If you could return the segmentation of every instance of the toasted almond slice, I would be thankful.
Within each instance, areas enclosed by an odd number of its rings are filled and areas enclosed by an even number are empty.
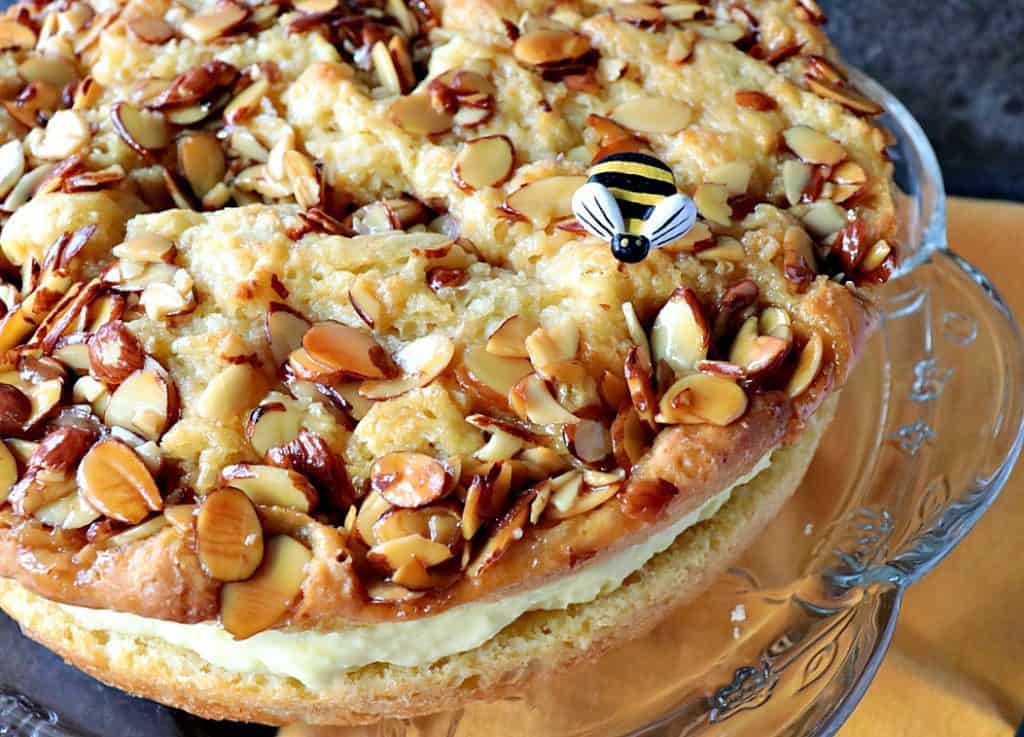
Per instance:
[[[103,419],[107,425],[123,427],[149,440],[157,441],[177,418],[179,404],[175,388],[166,374],[155,368],[147,368],[136,371],[126,378],[113,393]]]
[[[166,147],[169,142],[169,133],[166,121],[160,112],[144,110],[124,102],[117,102],[111,109],[111,119],[114,129],[127,145],[144,158],[149,158],[157,151]]]
[[[372,379],[384,379],[394,375],[394,365],[384,348],[380,346],[370,333],[335,322],[316,323],[303,335],[302,342],[303,347],[315,363],[325,366],[328,371],[355,378]]]
[[[485,462],[493,463],[510,459],[524,447],[524,439],[496,427],[490,429],[490,436],[486,443],[473,454],[475,459]]]
[[[692,109],[687,103],[670,98],[660,97],[638,97],[618,105],[610,116],[615,122],[633,131],[642,133],[671,134],[678,132],[690,125],[693,115]]]
[[[834,84],[827,81],[807,77],[807,84],[809,89],[821,97],[837,102],[853,112],[869,116],[879,115],[884,112],[884,108],[855,89],[845,84]]]
[[[858,267],[861,272],[868,273],[880,267],[890,255],[892,252],[892,248],[888,242],[884,240],[879,240],[868,250]]]
[[[446,546],[454,553],[461,544],[463,539],[460,527],[460,516],[456,507],[437,505],[417,509],[399,508],[390,509],[380,516],[373,526],[372,537],[375,545],[414,534]]]
[[[207,133],[195,133],[189,132],[177,138],[176,147],[179,170],[184,177],[195,195],[200,198],[206,196],[218,183],[222,182],[227,171],[227,161],[223,148],[215,135]]]
[[[634,307],[631,302],[624,302],[622,307],[625,323],[629,336],[633,343],[638,349],[638,358],[641,364],[650,369],[653,365],[652,360],[651,347],[646,332],[641,324]]]
[[[194,15],[184,21],[181,25],[181,30],[183,34],[196,43],[205,43],[213,40],[229,32],[245,21],[249,15],[249,9],[231,2],[220,2],[211,11]]]
[[[681,287],[675,290],[656,317],[651,332],[651,347],[655,364],[664,361],[679,374],[692,370],[698,361],[707,358],[710,341],[710,329],[696,294],[687,287]]]
[[[529,490],[519,496],[514,505],[496,525],[490,537],[484,544],[475,558],[469,565],[465,574],[471,578],[477,578],[488,568],[495,564],[511,547],[514,543],[523,538],[526,525],[529,523],[530,510],[537,491]]]
[[[175,29],[161,17],[157,15],[140,14],[127,21],[126,25],[136,37],[149,44],[161,45],[172,39],[175,35]]]
[[[25,423],[25,428],[31,428],[47,416],[60,404],[64,383],[63,378],[54,378],[26,387],[26,392],[31,404],[31,412]]]
[[[569,318],[549,327],[538,327],[525,339],[525,347],[531,362],[536,372],[546,379],[554,378],[549,369],[574,359],[579,352],[580,332],[576,323]]]
[[[36,148],[35,153],[40,159],[57,161],[67,158],[81,151],[88,146],[92,138],[92,134],[82,112],[73,110],[59,110],[53,114],[46,126],[43,137]]]
[[[370,400],[381,400],[393,398],[413,389],[427,386],[442,374],[448,367],[454,357],[455,343],[445,335],[434,334],[419,338],[406,345],[395,354],[395,361],[402,370],[402,375],[394,379],[364,381],[359,388],[360,395]]]
[[[821,370],[824,352],[824,343],[819,333],[813,332],[809,337],[801,352],[795,369],[786,387],[787,394],[792,398],[798,397],[807,391]]]
[[[122,383],[133,373],[143,368],[145,360],[145,352],[140,341],[122,321],[114,321],[104,325],[91,336],[88,342],[89,367],[93,375],[101,381],[115,386]]]
[[[374,280],[362,273],[353,282],[348,293],[349,300],[354,310],[360,318],[371,330],[380,324],[386,310],[375,292]]]
[[[552,496],[552,502],[548,505],[546,515],[548,519],[559,521],[584,514],[600,506],[613,498],[622,487],[620,482],[593,488],[582,483],[571,503],[561,508],[554,503],[556,497]]]
[[[418,92],[406,96],[397,98],[390,106],[390,118],[406,132],[416,135],[428,136],[441,134],[451,130],[454,124],[454,120],[452,116],[444,112],[438,112],[431,103],[429,95],[422,92]]]
[[[705,423],[722,426],[727,426],[742,416],[746,410],[748,402],[745,392],[735,381],[723,377],[701,373],[694,373],[681,378],[667,390],[660,403],[657,421],[666,424],[700,424]]]
[[[392,571],[397,571],[414,560],[419,562],[426,568],[442,563],[452,557],[452,551],[445,545],[428,539],[418,534],[412,534],[388,540],[372,547],[367,554],[368,562],[381,564]]]
[[[21,433],[26,425],[33,412],[32,402],[29,396],[18,386],[8,383],[0,383],[0,434],[7,436]]]
[[[266,331],[272,355],[276,365],[280,366],[286,362],[290,354],[301,346],[303,337],[312,326],[311,322],[284,304],[272,301],[269,306],[266,318]]]
[[[413,508],[427,505],[443,497],[450,489],[448,477],[444,467],[437,459],[421,453],[409,452],[392,452],[376,460],[371,469],[371,482],[373,489],[394,506],[406,508]]]
[[[747,376],[756,376],[775,369],[784,359],[788,351],[788,343],[780,338],[759,334],[759,318],[753,315],[743,323],[733,342],[728,361],[741,367]]]
[[[475,128],[490,120],[494,113],[493,99],[483,95],[473,95],[460,99],[460,106],[454,117],[455,124],[462,130]]]
[[[571,454],[584,464],[591,465],[597,464],[604,460],[612,451],[611,437],[608,429],[601,422],[585,419],[573,424],[568,424],[563,427],[562,435],[564,443]]]
[[[853,161],[845,161],[834,168],[830,173],[829,177],[832,181],[843,184],[862,185],[867,182],[867,175],[863,167]]]
[[[799,218],[810,233],[819,239],[823,239],[842,230],[848,221],[845,210],[829,200],[819,200],[808,205],[799,214]]]
[[[652,365],[642,360],[639,347],[635,346],[628,352],[624,362],[624,374],[632,403],[640,417],[652,427],[654,426],[654,417],[657,404],[657,397],[654,390],[654,381]]]
[[[262,527],[254,505],[247,495],[239,490],[229,487],[214,491],[203,499],[196,521],[196,538],[199,560],[206,574],[215,579],[227,582],[244,580],[253,575],[262,560],[264,549]]]
[[[30,49],[34,47],[36,43],[36,33],[29,27],[12,19],[0,20],[0,49],[4,50],[17,49]]]
[[[101,513],[87,502],[79,492],[75,492],[66,496],[36,510],[32,515],[41,523],[50,527],[64,529],[80,529],[99,519]]]
[[[19,473],[16,459],[6,444],[0,441],[0,504],[6,501],[14,485],[18,480]]]
[[[786,197],[791,205],[795,205],[800,202],[812,174],[811,166],[800,161],[792,159],[783,162],[782,167],[783,184]]]
[[[847,152],[841,144],[824,134],[807,126],[795,126],[784,131],[783,135],[788,147],[807,164],[835,165],[847,158]]]
[[[611,372],[606,370],[602,375],[599,384],[599,393],[603,401],[608,408],[613,410],[617,410],[629,401],[629,395],[625,380]]]
[[[469,346],[463,352],[459,373],[460,379],[474,389],[486,399],[501,404],[506,402],[510,391],[516,383],[532,372],[532,367],[529,361],[521,359],[503,357],[488,353],[484,346]]]
[[[209,419],[224,421],[237,417],[254,404],[257,398],[265,389],[265,377],[249,363],[227,365],[214,376],[198,398],[195,408],[199,416]]]
[[[620,409],[612,425],[610,432],[614,456],[620,468],[629,469],[639,462],[650,446],[651,438],[649,426],[642,421],[635,408],[630,405]]]
[[[165,516],[160,515],[140,524],[127,529],[106,539],[103,543],[103,548],[112,549],[125,546],[154,536],[167,526],[168,522]]]
[[[513,47],[513,54],[518,61],[532,66],[576,59],[591,51],[590,41],[584,36],[570,31],[541,29],[520,35]]]
[[[374,529],[379,519],[387,512],[393,508],[387,500],[375,491],[371,491],[363,500],[359,506],[359,510],[354,521],[354,528],[364,543],[371,547],[384,540],[377,538]]]
[[[471,191],[497,186],[505,182],[513,172],[515,160],[515,150],[511,141],[505,135],[493,135],[466,141],[457,155],[452,173],[456,183],[462,190]]]
[[[729,190],[721,184],[705,183],[698,186],[694,194],[694,201],[701,216],[714,223],[726,227],[730,226],[732,221],[732,210],[729,204]]]
[[[253,448],[260,456],[264,456],[270,449],[282,446],[294,440],[302,429],[303,415],[299,410],[280,401],[265,401],[251,411],[245,426],[246,435]]]
[[[695,256],[701,261],[716,262],[727,262],[738,263],[743,261],[746,257],[746,253],[742,243],[734,238],[727,236],[718,236],[715,240],[715,245],[711,247],[696,252]]]
[[[191,533],[194,528],[197,508],[196,504],[179,504],[166,506],[164,510],[164,517],[179,533],[186,534]]]
[[[531,373],[515,384],[509,392],[508,402],[512,410],[521,418],[540,425],[573,423],[579,421],[577,417],[560,405],[554,397],[545,381],[537,373]]]
[[[706,179],[709,183],[724,185],[730,195],[744,194],[748,191],[753,170],[753,165],[748,162],[736,161],[718,166],[709,172]]]
[[[300,592],[305,578],[306,565],[312,560],[312,554],[302,543],[287,535],[278,535],[267,541],[264,547],[263,561],[252,577],[245,581],[227,583],[221,591],[221,622],[225,629],[237,639],[244,639],[271,627],[282,618]]]
[[[20,140],[14,139],[0,146],[0,198],[7,196],[22,177],[25,172],[25,163],[24,146]]]
[[[514,358],[525,358],[529,356],[525,343],[527,337],[537,329],[537,324],[532,320],[519,315],[513,315],[504,321],[499,326],[490,336],[486,345],[487,352],[493,355]]]
[[[661,28],[665,22],[665,18],[657,6],[645,3],[635,2],[626,2],[618,3],[611,8],[612,15],[618,21],[642,28]]]
[[[119,244],[112,249],[113,255],[121,259],[125,259],[141,263],[169,263],[173,262],[176,252],[174,244],[170,239],[155,233],[143,232]]]
[[[758,329],[761,334],[774,337],[790,344],[792,340],[793,335],[789,313],[780,307],[771,306],[764,309],[759,317]]]
[[[510,194],[505,202],[505,207],[512,212],[523,216],[542,229],[552,222],[572,215],[571,200],[576,190],[586,182],[586,176],[553,176],[526,184]]]
[[[776,100],[765,93],[755,90],[740,90],[735,93],[735,102],[741,107],[761,112],[765,112],[772,111],[778,108],[778,104]]]
[[[140,523],[151,511],[162,511],[163,503],[159,489],[145,464],[131,448],[119,441],[107,440],[95,444],[80,462],[77,479],[82,495],[89,504],[110,518],[132,524]]]
[[[316,490],[304,476],[294,471],[274,466],[242,463],[225,467],[221,472],[221,476],[225,483],[244,492],[257,505],[282,507],[306,513],[313,509],[318,499]]]

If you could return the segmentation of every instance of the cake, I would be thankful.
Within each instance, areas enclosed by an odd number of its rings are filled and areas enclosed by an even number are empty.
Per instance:
[[[813,0],[607,4],[526,0],[303,0],[292,3],[63,1],[17,3],[0,19],[0,186],[4,279],[0,286],[0,605],[32,637],[103,682],[202,716],[267,723],[361,724],[503,697],[644,633],[675,607],[694,598],[739,555],[798,486],[877,318],[871,295],[899,263],[888,134],[874,121],[881,110],[853,87],[823,32],[824,15]],[[658,161],[695,217],[681,235],[626,260],[573,211],[573,199],[601,164]],[[617,199],[654,196],[612,188]]]

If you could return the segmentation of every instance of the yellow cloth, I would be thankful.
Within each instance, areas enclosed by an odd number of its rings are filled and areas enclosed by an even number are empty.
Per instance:
[[[861,704],[838,737],[1010,737],[1024,717],[1024,567],[1021,563],[1021,541],[1024,530],[1024,473],[1018,467],[999,498],[977,527],[944,562],[908,592],[891,651]],[[951,199],[949,221],[951,247],[990,276],[1019,317],[1024,318],[1024,257],[1024,205]]]

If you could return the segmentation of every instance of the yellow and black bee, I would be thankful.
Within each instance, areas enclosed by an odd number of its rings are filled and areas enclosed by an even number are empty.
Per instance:
[[[591,166],[587,183],[574,193],[572,208],[577,220],[593,235],[610,242],[613,255],[622,262],[635,263],[644,259],[652,248],[659,248],[683,237],[695,225],[697,214],[696,206],[689,197],[678,192],[671,169],[653,156],[633,151],[606,156]]]

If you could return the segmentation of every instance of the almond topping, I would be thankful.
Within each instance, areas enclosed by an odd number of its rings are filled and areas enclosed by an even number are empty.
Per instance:
[[[801,352],[795,369],[786,387],[787,394],[792,398],[796,398],[807,391],[821,370],[824,352],[824,343],[819,333],[814,332],[809,337]]]
[[[500,405],[506,403],[510,392],[515,384],[532,372],[532,366],[528,360],[504,357],[491,354],[482,346],[468,346],[463,353],[459,373],[460,380],[485,398]]]
[[[527,337],[524,344],[535,371],[546,379],[553,379],[552,368],[571,360],[577,356],[580,342],[580,331],[575,322],[568,319],[549,327],[539,327]]]
[[[237,639],[244,639],[271,627],[282,618],[301,590],[306,566],[312,559],[312,554],[302,543],[285,535],[279,535],[266,542],[262,562],[252,577],[245,581],[227,583],[221,591],[221,622],[225,629]]]
[[[395,356],[395,361],[402,370],[402,375],[394,379],[364,381],[360,386],[359,392],[363,397],[373,400],[381,400],[393,398],[413,389],[427,386],[442,374],[448,367],[454,357],[455,345],[451,339],[442,335],[435,334],[419,338],[404,346]]]
[[[829,200],[819,200],[806,206],[799,214],[799,218],[810,233],[819,239],[823,239],[843,229],[848,223],[845,210]]]
[[[268,308],[266,320],[266,331],[272,355],[277,366],[284,364],[291,353],[301,347],[303,337],[312,326],[310,322],[287,306],[273,301]]]
[[[116,320],[102,326],[90,338],[88,344],[90,368],[93,375],[100,380],[111,385],[119,385],[135,372],[143,368],[145,360],[145,353],[140,341],[122,321]]]
[[[536,373],[531,373],[516,383],[509,392],[508,402],[511,409],[521,418],[540,425],[573,423],[579,421],[576,416],[561,406],[551,393],[550,389],[544,380]]]
[[[529,521],[530,509],[537,492],[531,490],[524,493],[517,499],[515,504],[497,524],[491,536],[482,547],[476,557],[467,568],[466,575],[472,578],[479,577],[484,571],[495,563],[510,549],[512,545],[523,537],[525,528]]]
[[[281,401],[265,401],[250,412],[245,428],[246,435],[254,450],[261,456],[265,456],[268,451],[292,441],[299,433],[302,427],[303,414],[300,410]]]
[[[158,112],[141,109],[124,102],[118,102],[111,108],[111,119],[115,130],[128,146],[144,158],[149,158],[157,151],[167,146],[169,142],[169,131],[163,115]]]
[[[710,329],[697,296],[692,290],[686,287],[681,287],[674,291],[655,319],[651,332],[651,346],[655,364],[664,360],[675,371],[680,374],[692,370],[697,362],[707,358],[710,339]]]
[[[472,191],[500,185],[510,177],[514,168],[515,150],[510,140],[504,135],[494,135],[475,139],[465,142],[456,159],[452,173],[457,185],[463,190]]]
[[[155,369],[141,369],[131,374],[118,387],[112,395],[103,420],[107,425],[123,427],[149,440],[159,440],[162,435],[177,418],[178,410],[178,399],[176,390],[165,375]]]
[[[256,505],[283,507],[308,514],[315,507],[318,497],[316,491],[305,477],[294,471],[273,466],[242,463],[225,467],[221,472],[221,476],[225,483],[244,492]]]
[[[745,194],[748,190],[753,170],[752,164],[745,162],[730,162],[717,167],[709,172],[707,176],[707,182],[725,186],[730,195],[736,195]]]
[[[418,534],[411,534],[388,540],[372,547],[367,554],[368,562],[381,564],[392,571],[397,571],[413,561],[419,562],[426,568],[442,563],[452,557],[452,552],[446,545],[430,540]]]
[[[761,112],[767,112],[777,109],[778,105],[774,98],[762,92],[754,90],[740,90],[735,93],[735,103],[741,107]]]
[[[614,497],[621,488],[621,484],[615,483],[598,487],[591,487],[581,483],[576,493],[570,502],[560,507],[555,502],[560,492],[555,492],[547,509],[546,515],[548,519],[559,521],[578,516],[597,508]]]
[[[868,250],[858,267],[859,270],[866,273],[871,272],[880,267],[890,255],[892,252],[892,248],[888,242],[884,240],[879,240]]]
[[[666,424],[698,424],[707,423],[720,426],[727,426],[742,416],[746,410],[748,402],[745,392],[735,381],[719,376],[702,373],[694,373],[681,378],[667,390],[660,403],[657,421]]]
[[[206,196],[218,183],[222,182],[227,171],[227,160],[222,146],[214,135],[206,133],[186,133],[178,138],[176,147],[179,169],[195,195],[200,198]]]
[[[15,49],[30,49],[34,47],[36,43],[36,34],[28,26],[11,19],[0,20],[0,49],[6,50]]]
[[[589,40],[584,36],[568,31],[542,29],[524,34],[517,39],[513,47],[513,54],[518,61],[532,65],[548,64],[576,59],[588,53],[592,49]]]
[[[528,336],[536,330],[538,326],[534,321],[519,315],[513,315],[505,320],[490,336],[486,345],[487,352],[493,355],[514,358],[525,358],[529,356],[525,343]]]
[[[348,293],[349,301],[357,315],[371,330],[380,325],[385,312],[385,307],[377,296],[374,286],[375,281],[362,273],[353,282]]]
[[[613,16],[617,20],[641,28],[658,29],[664,26],[665,19],[658,7],[649,4],[637,2],[628,2],[615,4],[611,10]]]
[[[629,469],[639,462],[650,446],[651,438],[649,426],[643,422],[633,406],[626,406],[619,411],[612,425],[610,432],[613,450],[617,465],[621,468]]]
[[[721,184],[705,183],[697,187],[693,199],[701,216],[714,223],[726,227],[730,226],[732,221],[732,210],[729,204],[729,190]]]
[[[99,519],[101,513],[86,501],[80,492],[72,492],[72,493],[46,505],[36,510],[33,515],[39,522],[50,527],[70,530],[84,528]]]
[[[248,9],[230,2],[219,2],[213,11],[194,15],[186,20],[181,25],[181,30],[188,38],[198,43],[205,43],[225,34],[245,21],[249,14]]]
[[[0,441],[0,504],[6,501],[13,487],[18,480],[18,468],[16,459],[9,449],[6,444]]]
[[[313,325],[302,337],[302,346],[314,363],[324,367],[324,374],[338,374],[349,377],[368,379],[384,379],[394,375],[394,366],[386,351],[378,344],[370,333],[335,322],[324,322]]]
[[[55,161],[64,159],[81,151],[88,146],[93,136],[82,113],[74,110],[61,110],[54,113],[47,124],[42,140],[36,148],[35,152],[38,158]]]
[[[454,124],[454,120],[452,116],[444,112],[439,112],[432,106],[430,98],[426,93],[419,92],[396,99],[391,105],[390,110],[391,119],[405,131],[412,134],[425,136],[436,135],[450,131]]]
[[[227,582],[244,580],[253,575],[263,558],[263,536],[260,521],[255,508],[247,495],[236,489],[228,487],[214,491],[203,499],[196,521],[196,538],[199,558],[205,572],[212,578]]]
[[[149,44],[161,45],[172,39],[175,34],[174,28],[158,15],[138,15],[127,22],[127,26],[136,37]]]
[[[450,484],[444,467],[440,461],[428,455],[412,452],[392,452],[376,460],[371,468],[371,481],[373,489],[389,502],[398,507],[409,508],[422,507],[443,497],[449,490]]]
[[[0,146],[0,197],[6,197],[20,180],[25,172],[25,159],[23,143],[15,138]]]
[[[600,463],[612,452],[612,446],[611,437],[607,428],[600,422],[585,419],[573,424],[568,424],[563,427],[563,440],[570,453],[584,464],[593,465]]]
[[[375,527],[379,519],[387,512],[393,508],[390,503],[375,491],[371,491],[362,501],[354,522],[354,529],[365,544],[371,546],[383,541],[376,537]]]
[[[784,359],[789,347],[787,341],[768,335],[759,335],[759,317],[749,317],[742,325],[733,342],[728,361],[741,367],[747,376],[756,376],[775,369]]]
[[[28,396],[16,386],[0,382],[0,435],[7,436],[20,434],[32,413],[32,404]]]
[[[119,521],[135,524],[140,523],[152,511],[162,511],[163,502],[157,485],[145,464],[131,448],[119,441],[103,441],[96,444],[83,458],[78,470],[77,480],[83,496],[88,503],[108,517]]]
[[[505,206],[509,211],[524,216],[536,226],[542,228],[554,221],[568,217],[572,214],[571,203],[574,192],[587,181],[585,176],[553,176],[524,185],[509,195],[505,202]]]
[[[159,235],[151,233],[143,233],[126,240],[112,249],[113,255],[121,259],[125,259],[142,263],[171,263],[175,255],[175,246],[171,240]]]
[[[807,83],[809,89],[821,97],[835,101],[852,111],[863,115],[872,116],[879,115],[884,112],[884,108],[855,89],[845,84],[841,85],[833,84],[828,81],[808,78]]]
[[[197,400],[195,407],[197,414],[201,417],[214,420],[225,421],[239,416],[251,406],[265,389],[265,379],[261,373],[249,363],[230,364],[217,373],[210,381]]]
[[[782,171],[783,185],[787,200],[792,205],[797,205],[801,200],[812,175],[812,167],[798,160],[790,159],[782,163]]]
[[[845,148],[835,140],[807,126],[797,126],[786,130],[783,134],[787,146],[805,162],[810,164],[835,165],[846,159],[847,155]]]
[[[635,346],[628,352],[624,362],[624,373],[631,400],[640,418],[653,428],[657,401],[657,397],[654,390],[654,379],[650,362],[642,360],[639,346]]]
[[[692,108],[686,103],[669,98],[657,97],[638,97],[621,104],[612,112],[611,117],[615,122],[633,131],[642,133],[673,134],[689,126],[693,115]]]

